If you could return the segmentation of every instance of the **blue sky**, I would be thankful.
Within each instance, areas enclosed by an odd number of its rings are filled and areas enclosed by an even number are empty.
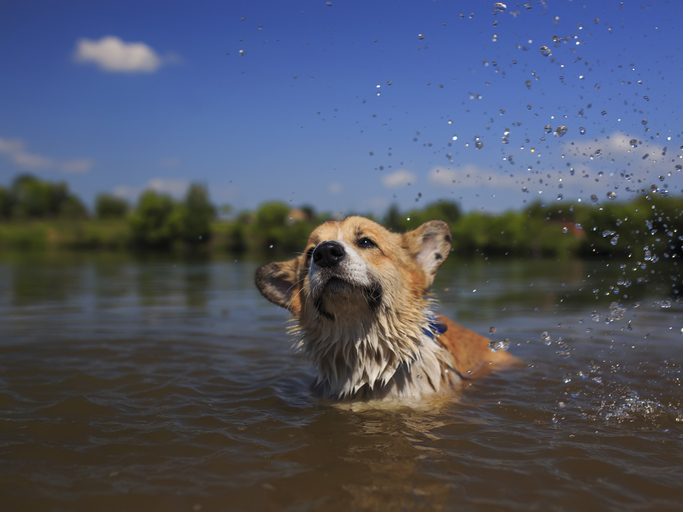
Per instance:
[[[6,0],[0,4],[0,182],[7,186],[18,173],[29,172],[48,180],[64,180],[89,204],[99,192],[114,193],[133,200],[147,187],[181,196],[190,182],[204,183],[216,205],[229,204],[239,212],[273,198],[336,213],[383,212],[392,202],[405,209],[443,198],[457,201],[467,210],[500,211],[537,200],[606,201],[612,191],[620,202],[651,186],[680,195],[683,179],[676,165],[683,164],[680,34],[683,2],[552,1],[508,2],[504,9],[489,1],[274,1],[214,2],[120,1],[116,2]],[[559,137],[554,132],[562,125],[568,129]]]

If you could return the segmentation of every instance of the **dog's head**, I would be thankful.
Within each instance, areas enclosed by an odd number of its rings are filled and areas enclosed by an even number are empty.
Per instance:
[[[395,316],[408,315],[407,321],[423,313],[425,296],[439,267],[451,250],[451,234],[448,225],[441,221],[431,221],[406,234],[392,233],[374,222],[361,217],[349,217],[342,221],[328,221],[313,231],[304,252],[298,257],[286,262],[274,262],[261,267],[256,273],[256,284],[263,295],[272,302],[288,309],[297,319],[303,330],[317,323],[333,323],[346,325],[356,322],[366,324],[388,312]]]

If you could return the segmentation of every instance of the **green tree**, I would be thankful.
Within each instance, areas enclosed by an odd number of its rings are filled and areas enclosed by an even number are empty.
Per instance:
[[[57,216],[70,219],[84,219],[88,217],[88,212],[86,207],[82,201],[76,196],[69,193],[59,206]]]
[[[216,215],[216,208],[209,202],[207,189],[203,186],[198,184],[191,184],[188,190],[183,204],[182,219],[182,237],[186,243],[193,245],[205,243],[211,239],[211,223],[214,219]]]
[[[182,211],[178,204],[169,196],[149,189],[141,195],[135,210],[129,217],[132,239],[135,246],[159,249],[169,249],[177,239],[178,240],[182,231]]]
[[[255,221],[252,227],[252,231],[260,241],[259,246],[263,249],[268,249],[273,248],[277,251],[282,251],[286,240],[286,236],[287,232],[286,227],[289,216],[290,209],[288,205],[284,203],[276,201],[273,201],[262,204],[255,213]]]
[[[462,216],[460,208],[458,204],[451,201],[442,200],[428,204],[424,209],[413,209],[402,215],[399,209],[394,203],[390,206],[383,220],[383,225],[389,229],[396,231],[405,232],[416,228],[423,223],[432,220],[442,220],[448,223],[452,229]]]
[[[19,218],[45,218],[62,216],[72,218],[86,217],[87,210],[79,198],[69,192],[67,184],[63,182],[51,183],[27,174],[23,174],[15,178],[10,191],[12,207],[12,216]]]
[[[119,219],[124,218],[128,213],[130,206],[126,200],[109,194],[99,194],[96,199],[95,206],[95,214],[98,219]]]
[[[7,188],[0,186],[0,218],[4,219],[8,219],[11,217],[13,206],[13,198],[10,192]]]
[[[403,230],[403,221],[399,207],[394,203],[392,203],[383,218],[382,223],[386,228],[395,231],[399,231]]]

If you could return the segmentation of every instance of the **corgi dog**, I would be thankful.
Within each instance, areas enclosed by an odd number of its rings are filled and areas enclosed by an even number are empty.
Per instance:
[[[419,400],[435,394],[443,394],[496,365],[508,364],[516,359],[504,350],[492,351],[487,339],[434,312],[435,303],[428,291],[438,269],[451,251],[452,240],[449,226],[443,221],[430,221],[405,234],[391,232],[369,219],[353,216],[340,221],[328,221],[313,231],[302,255],[285,262],[273,262],[259,268],[256,273],[256,285],[265,298],[291,312],[295,318],[291,332],[318,369],[314,389],[318,394],[337,400],[372,400],[376,399]]]

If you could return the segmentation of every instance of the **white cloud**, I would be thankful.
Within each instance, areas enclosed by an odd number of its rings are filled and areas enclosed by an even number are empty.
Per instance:
[[[430,183],[439,186],[454,186],[458,188],[477,187],[484,185],[489,186],[510,186],[515,184],[519,181],[508,174],[492,173],[491,172],[471,165],[457,168],[441,167],[436,167],[431,170],[428,177]]]
[[[21,139],[5,139],[0,136],[0,153],[5,155],[20,169],[28,171],[55,170],[71,174],[88,173],[94,165],[94,161],[90,159],[84,158],[61,160],[54,159],[37,154],[28,152],[26,145]]]
[[[74,58],[79,63],[96,63],[102,70],[110,72],[137,73],[153,73],[165,63],[176,62],[180,59],[173,55],[163,59],[147,44],[140,42],[125,42],[115,36],[105,36],[99,40],[81,39],[77,42]]]
[[[405,184],[412,183],[416,180],[416,176],[413,172],[406,170],[399,170],[387,175],[382,178],[382,182],[385,186],[390,188]]]
[[[115,187],[113,194],[119,197],[134,200],[143,192],[150,189],[160,193],[168,194],[175,197],[183,197],[189,187],[189,182],[177,179],[153,178],[144,185],[140,187],[131,187],[123,185]]]
[[[174,196],[180,196],[185,194],[189,186],[189,182],[182,180],[172,179],[154,178],[148,182],[147,187],[161,193],[167,193]]]

